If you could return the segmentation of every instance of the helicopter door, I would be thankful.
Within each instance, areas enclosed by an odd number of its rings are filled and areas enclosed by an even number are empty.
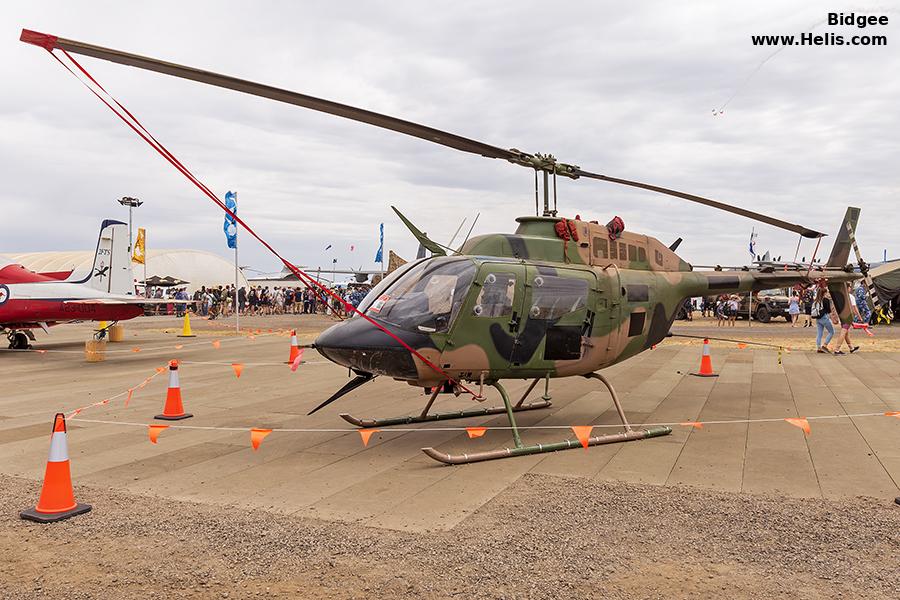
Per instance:
[[[486,263],[481,265],[474,283],[457,320],[454,324],[447,342],[442,359],[444,368],[470,373],[475,380],[484,371],[509,368],[522,320],[526,271],[524,265],[509,263]]]
[[[534,267],[528,267],[528,281],[525,299],[525,321],[521,324],[515,352],[512,357],[512,367],[526,376],[533,374],[537,376],[551,369],[557,369],[565,363],[560,361],[577,361],[582,359],[586,350],[585,340],[593,334],[596,318],[595,307],[599,293],[596,273],[592,270]]]

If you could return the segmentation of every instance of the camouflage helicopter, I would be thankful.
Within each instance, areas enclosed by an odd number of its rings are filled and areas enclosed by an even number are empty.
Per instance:
[[[674,252],[678,242],[670,247],[652,237],[626,230],[618,217],[606,224],[562,217],[557,212],[556,181],[558,177],[597,179],[676,197],[749,218],[814,239],[826,235],[809,228],[696,195],[588,171],[548,155],[505,149],[394,117],[266,85],[133,54],[24,30],[21,39],[49,50],[60,49],[287,103],[380,127],[481,156],[505,160],[535,171],[535,215],[519,217],[516,232],[474,236],[454,251],[432,241],[395,208],[396,213],[431,255],[405,264],[373,287],[351,318],[331,327],[316,338],[314,348],[327,359],[352,371],[356,377],[311,412],[320,409],[376,377],[387,376],[431,392],[420,414],[388,419],[362,419],[346,414],[340,416],[357,426],[368,428],[506,413],[511,429],[514,447],[455,456],[424,447],[426,455],[449,465],[576,448],[581,442],[569,440],[549,444],[525,445],[516,426],[515,412],[549,407],[549,379],[577,376],[596,379],[607,388],[623,425],[623,432],[589,438],[589,446],[671,434],[670,427],[632,428],[614,388],[600,370],[648,350],[663,340],[685,298],[719,293],[758,290],[826,279],[842,322],[851,319],[845,284],[861,277],[846,266],[860,209],[849,207],[826,264],[788,270],[746,268],[732,271],[697,271]],[[486,385],[498,390],[503,406],[445,413],[430,413],[438,394],[467,392],[482,402]],[[501,380],[522,379],[532,382],[514,405]],[[543,400],[526,404],[525,400],[541,380],[545,383]],[[543,210],[538,210],[538,178],[542,179]]]

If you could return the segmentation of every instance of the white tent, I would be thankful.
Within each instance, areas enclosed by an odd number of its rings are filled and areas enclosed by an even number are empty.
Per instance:
[[[185,286],[190,293],[202,286],[211,287],[233,284],[235,279],[234,264],[225,258],[210,252],[186,249],[148,249],[146,274],[148,278],[155,276],[163,277],[169,276],[188,281]],[[86,276],[92,266],[94,252],[90,251],[71,251],[69,252],[40,252],[16,254],[12,253],[4,253],[5,258],[35,272],[56,272],[73,270]],[[133,273],[136,284],[140,284],[144,276],[144,265],[132,263]],[[243,272],[239,272],[239,286],[249,287],[248,281]]]

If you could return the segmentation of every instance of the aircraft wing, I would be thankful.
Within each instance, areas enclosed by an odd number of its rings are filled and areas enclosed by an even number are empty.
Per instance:
[[[64,301],[64,304],[93,305],[141,305],[152,304],[156,305],[161,304],[194,304],[198,301],[190,300],[164,299],[160,299],[133,297],[124,297],[120,298],[99,298],[70,300]]]

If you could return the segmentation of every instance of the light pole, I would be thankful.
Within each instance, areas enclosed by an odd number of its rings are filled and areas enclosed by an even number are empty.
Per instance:
[[[133,253],[132,228],[132,213],[134,208],[140,207],[144,202],[140,200],[132,197],[123,197],[117,201],[122,205],[129,207],[129,244],[128,248],[130,253]]]
[[[132,214],[134,208],[140,207],[144,202],[134,197],[123,197],[117,201],[123,206],[128,206],[129,212],[128,228],[129,234],[129,238],[128,251],[129,255],[128,264],[131,265],[131,261],[133,257]],[[143,261],[144,269],[144,279],[143,283],[144,291],[144,296],[148,298],[148,294],[146,282],[146,276],[147,262],[146,251],[144,251]],[[135,288],[132,285],[132,290]]]

